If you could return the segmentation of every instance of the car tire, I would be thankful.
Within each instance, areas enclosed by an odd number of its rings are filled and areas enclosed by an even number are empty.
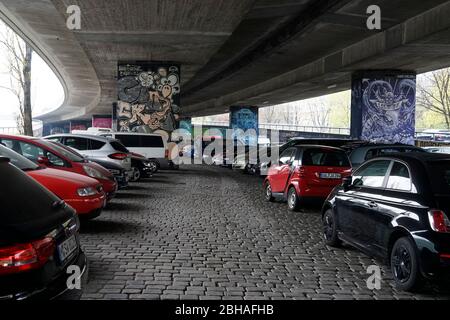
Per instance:
[[[413,242],[407,237],[402,237],[395,242],[392,249],[390,259],[391,271],[397,288],[404,291],[415,291],[421,288],[423,284],[423,278],[419,269],[419,259]]]
[[[271,186],[269,182],[266,182],[265,187],[264,185],[264,190],[265,200],[268,202],[272,202],[276,199],[273,196]]]
[[[291,211],[295,211],[295,212],[300,210],[300,200],[294,187],[290,187],[288,191],[287,201],[288,207],[289,210]]]
[[[132,175],[131,180],[132,182],[136,182],[140,180],[141,178],[141,172],[138,167],[132,167]]]
[[[159,169],[159,163],[157,161],[153,160],[149,160],[150,173],[152,174],[156,173]]]
[[[336,216],[333,210],[331,208],[326,210],[323,216],[322,220],[323,230],[323,234],[326,245],[333,247],[340,247],[342,243],[338,237],[337,229]]]

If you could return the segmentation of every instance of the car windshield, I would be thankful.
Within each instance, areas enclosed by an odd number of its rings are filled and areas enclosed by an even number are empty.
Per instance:
[[[430,173],[430,180],[434,194],[445,194],[450,196],[450,160],[440,160],[438,161],[429,161],[428,166]]]
[[[53,144],[55,144],[55,145],[68,151],[81,158],[85,159],[85,157],[79,153],[74,149],[66,146],[60,143],[60,142],[48,140]]]
[[[347,156],[344,151],[336,150],[321,148],[312,148],[304,150],[302,161],[302,165],[309,166],[320,166],[343,167],[351,167]]]
[[[60,154],[71,161],[76,162],[84,162],[85,160],[83,157],[76,154],[50,141],[44,139],[40,139],[39,142],[44,145],[56,152]]]
[[[0,156],[1,156],[9,158],[11,163],[20,169],[26,171],[39,169],[40,167],[31,161],[21,155],[6,147],[2,145],[0,145]]]

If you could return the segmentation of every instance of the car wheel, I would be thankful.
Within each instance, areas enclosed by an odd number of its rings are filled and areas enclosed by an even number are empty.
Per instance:
[[[150,169],[150,173],[153,174],[157,172],[159,168],[159,166],[157,162],[153,160],[151,160],[148,162],[148,166]]]
[[[274,198],[272,192],[271,186],[269,182],[266,182],[264,190],[265,192],[265,200],[269,202],[273,202],[274,200]]]
[[[341,246],[341,242],[337,234],[337,227],[335,214],[333,210],[331,209],[327,209],[324,214],[322,219],[323,227],[323,232],[325,241],[328,246],[337,247]]]
[[[396,241],[392,249],[390,262],[392,274],[397,288],[406,291],[413,291],[419,289],[423,283],[422,275],[420,274],[418,258],[414,245],[408,237],[402,237]]]
[[[288,209],[291,211],[299,211],[300,209],[300,201],[296,191],[294,187],[290,187],[288,191],[287,204],[288,202]]]
[[[134,182],[139,181],[141,177],[141,173],[139,169],[140,168],[134,167],[132,167],[132,174],[131,181]]]

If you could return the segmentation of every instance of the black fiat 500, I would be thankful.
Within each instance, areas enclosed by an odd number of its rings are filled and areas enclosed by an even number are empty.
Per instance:
[[[382,258],[390,265],[397,288],[408,291],[418,289],[425,280],[439,277],[450,270],[450,155],[419,153],[403,153],[373,159],[365,163],[354,172],[352,176],[345,179],[342,185],[335,188],[326,201],[322,210],[324,235],[326,243],[331,246],[339,246],[342,240],[370,255]]]
[[[57,197],[19,169],[9,163],[9,159],[0,157],[0,255],[0,300],[49,299],[57,298],[64,299],[79,299],[82,292],[82,285],[87,281],[87,260],[79,244],[78,234],[79,222],[74,210]]]

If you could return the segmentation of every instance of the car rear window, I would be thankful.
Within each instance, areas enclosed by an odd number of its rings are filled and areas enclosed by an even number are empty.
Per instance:
[[[110,144],[115,150],[121,152],[128,153],[129,151],[123,144],[118,141],[111,141]]]
[[[307,149],[303,151],[302,165],[309,166],[320,166],[343,167],[351,167],[347,156],[344,151],[336,150],[321,148],[310,148],[312,149]]]
[[[430,178],[430,182],[432,186],[434,193],[439,194],[450,194],[450,160],[442,160],[440,161],[429,161],[427,164],[429,170]]]

